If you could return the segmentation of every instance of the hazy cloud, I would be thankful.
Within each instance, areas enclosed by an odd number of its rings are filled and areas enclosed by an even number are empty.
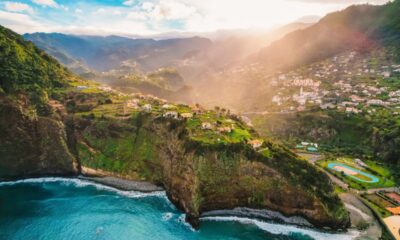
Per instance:
[[[132,6],[136,3],[135,2],[134,0],[127,0],[123,2],[123,5],[128,6]]]
[[[355,4],[367,3],[374,4],[383,4],[389,2],[389,0],[291,0],[289,1],[305,2],[310,3],[329,4],[344,4],[348,5]]]
[[[113,1],[95,0],[86,1],[80,0],[4,0],[0,0],[0,10],[4,11],[0,20],[0,24],[18,30],[25,29],[30,32],[39,28],[46,32],[54,31],[67,32],[65,31],[83,33],[87,31],[91,33],[108,34],[122,33],[129,34],[143,34],[175,31],[206,32],[222,29],[246,29],[250,28],[261,29],[272,28],[296,21],[313,22],[327,13],[343,9],[351,4],[368,2],[382,4],[387,0],[251,0],[242,1],[234,0],[117,0]],[[33,9],[35,14],[27,14],[28,19],[23,16],[6,15],[4,12],[13,13],[31,13],[29,9]],[[21,20],[25,18],[26,22]]]
[[[33,11],[33,9],[28,5],[23,3],[17,2],[5,2],[5,7],[4,5],[5,10],[12,12],[27,12],[32,13]]]
[[[32,0],[34,3],[42,6],[57,8],[58,6],[58,4],[53,0]]]
[[[29,16],[25,14],[19,13],[14,13],[3,11],[0,10],[0,22],[13,30],[20,33],[32,32],[43,31],[49,28],[34,20]]]

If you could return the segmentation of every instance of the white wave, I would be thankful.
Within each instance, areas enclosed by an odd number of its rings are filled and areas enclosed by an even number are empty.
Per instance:
[[[10,186],[19,184],[40,183],[52,183],[57,182],[66,185],[73,185],[77,187],[81,187],[92,186],[99,190],[110,191],[126,197],[133,198],[156,197],[160,197],[167,198],[165,191],[158,191],[149,193],[145,193],[137,191],[125,191],[97,183],[85,180],[74,178],[50,177],[44,178],[32,178],[13,181],[0,182],[0,186]]]
[[[163,213],[162,220],[164,221],[168,221],[173,217],[173,213],[169,212],[164,214]]]
[[[179,222],[183,224],[189,229],[194,232],[196,231],[186,220],[186,214],[181,214],[177,220]]]
[[[263,230],[273,234],[290,235],[294,233],[298,233],[309,236],[314,239],[321,240],[333,240],[331,239],[340,240],[350,240],[356,238],[360,233],[356,231],[350,231],[346,233],[332,233],[322,232],[315,230],[303,228],[291,225],[287,225],[274,223],[269,223],[261,221],[255,219],[245,218],[231,216],[229,217],[204,217],[200,219],[203,221],[232,221],[239,222],[243,224],[250,224],[255,225],[259,228]]]

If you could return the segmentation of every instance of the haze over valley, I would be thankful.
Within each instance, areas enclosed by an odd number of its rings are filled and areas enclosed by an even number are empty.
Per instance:
[[[72,236],[76,239],[315,239],[400,239],[400,0],[328,0],[237,1],[151,0],[123,0],[115,1],[20,0],[0,2],[0,198],[0,239],[66,239]]]

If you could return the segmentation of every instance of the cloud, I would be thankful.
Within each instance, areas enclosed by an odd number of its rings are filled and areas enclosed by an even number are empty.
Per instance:
[[[197,12],[196,7],[190,6],[179,2],[171,1],[166,2],[164,1],[155,7],[155,14],[159,17],[161,17],[167,19],[183,19],[187,18]]]
[[[132,6],[136,3],[135,2],[134,0],[127,0],[123,2],[123,5],[128,6]]]
[[[103,35],[107,30],[111,35],[119,32],[135,34],[157,33],[173,31],[206,32],[222,29],[245,29],[249,28],[264,29],[269,29],[301,19],[303,21],[315,21],[303,18],[305,16],[323,16],[330,12],[343,9],[349,5],[362,2],[383,3],[387,0],[278,0],[274,1],[260,0],[248,0],[244,1],[226,0],[123,0],[114,1],[108,0],[75,1],[59,0],[2,0],[11,3],[19,1],[23,4],[30,1],[45,7],[38,7],[34,8],[36,14],[31,16],[30,27],[33,20],[45,24],[48,28],[44,31],[76,31],[82,33],[86,31],[91,33],[98,32]],[[9,7],[8,12],[29,13],[17,4]],[[11,15],[7,22],[15,22]],[[7,20],[0,20],[1,25]],[[25,27],[28,31],[32,29]],[[68,9],[72,10],[67,14]]]
[[[57,3],[53,0],[32,0],[33,3],[34,1],[34,3],[39,5],[48,7],[57,8],[59,7]]]
[[[290,0],[293,1],[310,3],[329,4],[347,4],[345,5],[358,4],[366,3],[375,4],[383,4],[389,2],[389,0]]]
[[[103,8],[100,8],[96,10],[96,14],[97,13],[101,14],[106,12],[107,11]]]
[[[157,3],[147,2],[143,2],[140,7],[135,9],[134,11],[129,13],[128,17],[136,19],[146,19],[159,21],[164,20],[176,20],[183,19],[187,18],[192,15],[197,11],[195,7],[182,3],[178,1],[167,0],[162,0]]]
[[[32,13],[33,11],[33,9],[28,5],[23,3],[17,2],[5,2],[5,10],[12,12],[27,12]]]
[[[1,24],[19,33],[36,32],[41,31],[45,31],[50,28],[34,20],[29,16],[25,14],[19,13],[14,13],[3,11],[0,10],[0,20]]]

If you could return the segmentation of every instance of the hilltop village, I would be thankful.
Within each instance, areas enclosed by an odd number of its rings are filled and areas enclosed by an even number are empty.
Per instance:
[[[208,110],[197,104],[193,105],[177,104],[170,103],[166,100],[152,95],[139,93],[127,94],[121,93],[106,85],[102,85],[86,82],[77,82],[74,87],[69,90],[70,94],[78,95],[82,94],[86,96],[93,95],[93,99],[86,97],[85,101],[81,102],[76,100],[77,97],[71,100],[74,104],[75,112],[80,116],[92,118],[96,117],[103,118],[129,119],[133,114],[144,113],[151,114],[158,118],[170,119],[185,122],[190,132],[192,139],[209,144],[216,143],[235,143],[245,141],[253,148],[268,155],[268,148],[262,148],[264,141],[253,134],[254,132],[248,118],[236,115],[224,108],[216,107],[212,110]],[[108,93],[103,100],[99,100],[99,94]]]
[[[330,109],[335,109],[349,113],[356,114],[364,113],[373,114],[378,106],[391,109],[392,113],[396,115],[400,113],[400,91],[393,78],[400,76],[400,65],[394,64],[390,57],[390,51],[385,49],[380,49],[370,53],[364,54],[353,51],[338,55],[327,60],[285,73],[281,72],[277,73],[272,77],[268,79],[268,84],[278,92],[271,99],[273,103],[272,111],[281,112],[287,112],[304,111],[311,108]]]

